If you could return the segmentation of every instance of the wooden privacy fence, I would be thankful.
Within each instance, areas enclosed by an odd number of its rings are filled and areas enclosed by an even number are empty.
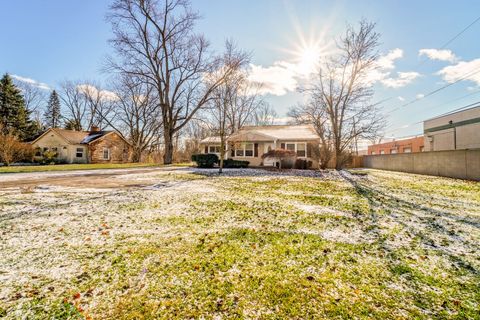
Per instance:
[[[473,149],[471,150],[455,150],[411,153],[380,155],[369,155],[363,157],[363,166],[369,168],[404,172],[447,177],[474,180],[480,180],[480,149]]]

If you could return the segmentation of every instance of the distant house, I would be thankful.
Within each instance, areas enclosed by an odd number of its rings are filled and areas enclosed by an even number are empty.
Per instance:
[[[278,166],[278,159],[262,159],[262,155],[272,149],[285,149],[294,151],[298,159],[304,159],[311,162],[313,167],[317,167],[318,163],[312,156],[313,147],[318,147],[320,141],[319,137],[312,126],[308,125],[271,125],[269,126],[246,126],[236,132],[227,138],[225,158],[237,160],[244,160],[249,161],[251,166]],[[200,142],[203,153],[212,153],[220,155],[220,137],[208,137]]]
[[[470,149],[475,149],[480,148],[480,106],[476,106],[468,109],[450,113],[426,120],[424,122],[425,150],[430,151],[455,150]]]
[[[50,151],[57,154],[56,158],[66,163],[125,163],[130,161],[131,157],[131,146],[117,131],[102,131],[93,126],[91,131],[78,131],[55,128],[49,129],[31,143],[35,149],[35,158],[42,158],[45,151]]]
[[[387,142],[368,146],[368,155],[396,154],[401,153],[424,152],[424,139],[423,135],[418,137],[415,137]]]

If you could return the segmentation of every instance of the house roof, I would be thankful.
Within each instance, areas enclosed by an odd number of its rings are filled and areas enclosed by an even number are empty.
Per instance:
[[[221,137],[219,136],[210,136],[212,137],[207,137],[201,140],[200,143],[202,144],[219,143],[221,142]]]
[[[319,138],[312,125],[271,125],[269,126],[245,126],[227,140],[232,141],[261,141],[284,140],[288,140],[292,141],[297,140],[315,140]]]
[[[49,132],[53,131],[63,138],[64,140],[70,144],[88,144],[107,135],[108,134],[114,131],[100,131],[96,132],[84,131],[79,131],[71,130],[56,128],[50,128],[37,138],[31,142],[33,144],[44,136]]]

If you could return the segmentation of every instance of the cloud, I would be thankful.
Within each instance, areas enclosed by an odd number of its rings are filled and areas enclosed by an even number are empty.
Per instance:
[[[475,84],[480,85],[480,58],[469,61],[461,61],[454,65],[447,66],[440,70],[437,74],[442,76],[442,77],[446,82],[451,83],[460,80],[460,79],[474,82]]]
[[[385,70],[390,70],[395,68],[395,60],[399,59],[403,57],[403,50],[399,48],[395,48],[395,49],[389,51],[386,55],[382,56],[378,59],[377,64],[378,68]]]
[[[295,91],[297,87],[300,75],[296,70],[296,65],[294,64],[283,61],[277,61],[272,66],[266,67],[251,64],[248,78],[250,82],[261,84],[260,91],[261,94],[269,94],[281,96],[291,91]]]
[[[394,76],[392,73],[395,68],[395,61],[403,57],[403,50],[399,48],[395,48],[379,58],[376,64],[374,69],[370,71],[367,77],[366,82],[373,85],[373,84],[378,82],[389,88],[398,88],[403,87],[409,84],[421,75],[417,72],[410,71],[408,72],[397,72]]]
[[[404,100],[405,102],[405,98],[401,96],[398,96],[397,98],[398,100],[403,102]]]
[[[420,93],[416,95],[416,99],[420,99],[424,98],[425,94],[421,93]]]
[[[441,50],[437,49],[420,49],[419,52],[419,56],[426,56],[430,59],[433,60],[446,61],[453,62],[457,61],[457,58],[454,53],[450,50],[445,49]]]
[[[16,80],[22,82],[26,83],[44,90],[51,90],[51,88],[46,84],[35,80],[30,78],[24,77],[18,75],[12,74],[11,77]]]
[[[93,96],[99,96],[103,99],[107,100],[108,101],[114,101],[118,100],[118,97],[114,92],[106,90],[98,90],[95,86],[88,84],[81,84],[77,86],[77,90],[85,94],[89,94]]]
[[[398,88],[403,87],[407,85],[420,76],[421,75],[417,72],[397,72],[397,77],[394,78],[392,77],[381,80],[382,84],[383,84],[387,87],[392,88]]]
[[[248,78],[250,82],[260,84],[260,94],[269,94],[280,96],[296,90],[299,86],[310,78],[311,74],[312,66],[305,68],[305,62],[292,63],[285,61],[276,61],[270,66],[266,67],[252,64],[250,67]],[[394,75],[391,74],[395,68],[395,61],[403,57],[403,50],[399,48],[391,49],[387,54],[379,57],[374,67],[368,74],[365,79],[366,83],[372,85],[378,82],[389,88],[399,88],[407,85],[421,75],[416,72],[398,72]]]

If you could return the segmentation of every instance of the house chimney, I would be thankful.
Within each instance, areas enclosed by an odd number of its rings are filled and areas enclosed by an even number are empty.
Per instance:
[[[93,132],[91,133],[95,132],[99,132],[100,130],[101,129],[97,126],[91,126],[90,132]]]

